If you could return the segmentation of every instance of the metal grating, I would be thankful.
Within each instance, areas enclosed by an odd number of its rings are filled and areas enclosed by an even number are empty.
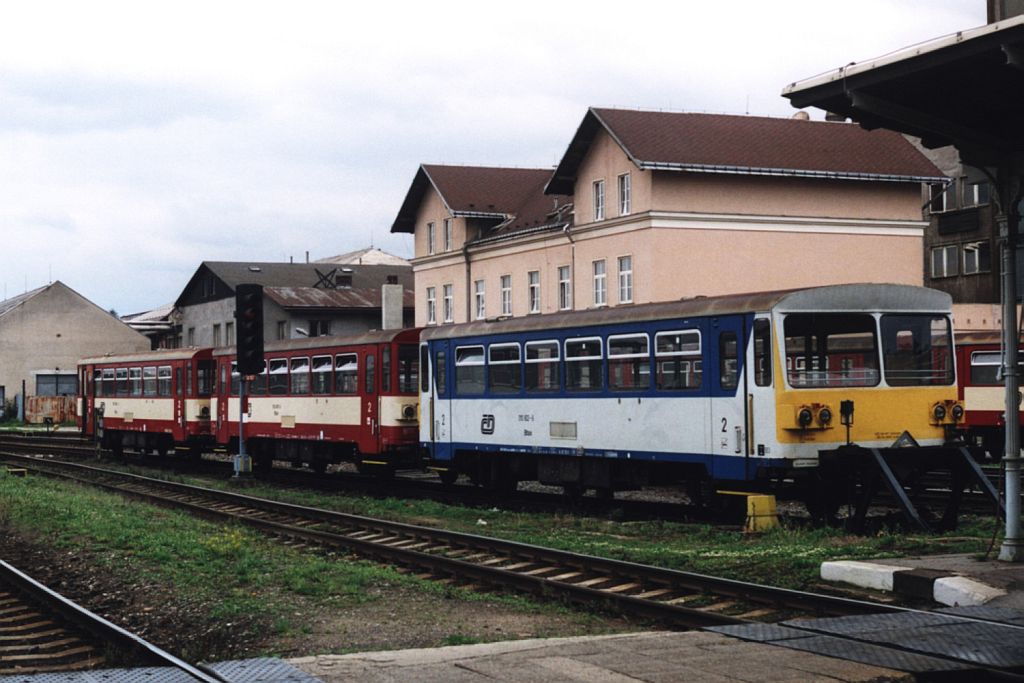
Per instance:
[[[233,683],[321,683],[318,679],[294,667],[280,659],[270,658],[258,658],[245,660],[222,662],[206,665],[208,669],[212,670]]]
[[[815,634],[802,630],[776,624],[762,623],[709,627],[704,630],[750,641],[772,643],[782,643],[790,639],[814,637]]]
[[[1010,608],[980,605],[974,606],[950,607],[936,610],[941,613],[955,616],[971,618],[1024,627],[1024,611]]]
[[[967,664],[885,647],[880,645],[827,636],[817,636],[810,638],[789,640],[777,644],[780,646],[880,667],[919,674],[969,670],[975,668]]]
[[[75,672],[46,673],[30,675],[12,675],[0,676],[1,683],[195,683],[195,679],[184,672],[173,668],[153,667],[142,667],[129,669],[102,669],[91,671]]]

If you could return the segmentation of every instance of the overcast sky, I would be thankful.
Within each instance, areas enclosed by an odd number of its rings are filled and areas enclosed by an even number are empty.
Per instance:
[[[317,259],[373,245],[406,258],[412,255],[411,235],[390,235],[390,226],[420,162],[550,168],[558,162],[589,105],[788,117],[795,112],[779,92],[790,82],[985,22],[985,0],[784,0],[581,2],[289,2],[25,2],[4,4],[0,27],[0,299],[59,279],[99,305],[126,315],[173,301],[202,260],[277,261]]]

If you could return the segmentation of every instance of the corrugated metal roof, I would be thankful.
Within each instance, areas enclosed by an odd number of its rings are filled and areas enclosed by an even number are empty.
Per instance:
[[[35,296],[48,289],[52,285],[47,285],[31,290],[23,294],[15,296],[0,302],[0,316],[4,315],[15,308],[23,304]]]

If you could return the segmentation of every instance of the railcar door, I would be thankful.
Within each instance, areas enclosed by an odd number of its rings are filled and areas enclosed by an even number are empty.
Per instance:
[[[711,453],[713,457],[712,472],[715,479],[745,479],[745,460],[748,453],[747,439],[745,358],[746,336],[743,316],[729,316],[712,319],[709,328],[709,348],[705,358],[713,361],[704,368],[710,379],[711,411]]]
[[[451,365],[451,346],[448,340],[429,343],[431,378],[429,393],[429,402],[432,406],[429,432],[431,456],[434,460],[443,461],[451,460],[453,456],[451,447],[452,433],[451,429],[452,413],[451,397],[452,391],[448,369]]]
[[[378,381],[377,356],[375,347],[369,347],[365,356],[363,365],[364,371],[363,377],[364,383],[362,394],[362,426],[366,436],[365,443],[373,445],[361,447],[364,453],[380,453],[380,443],[378,413]]]

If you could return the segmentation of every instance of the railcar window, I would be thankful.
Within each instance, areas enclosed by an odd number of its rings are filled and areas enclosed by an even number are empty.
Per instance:
[[[215,366],[214,361],[208,360],[200,360],[197,366],[197,395],[201,397],[207,397],[213,394],[215,379]]]
[[[560,387],[560,357],[558,341],[543,341],[527,342],[525,346],[525,384],[527,392],[543,392],[558,391]]]
[[[136,367],[132,368],[129,368],[129,379],[130,395],[134,397],[142,396],[143,391],[142,386],[142,371],[141,367]]]
[[[762,387],[771,386],[772,382],[772,359],[771,328],[770,321],[766,319],[757,319],[754,323],[753,332],[754,354],[754,370],[755,384]]]
[[[788,383],[795,388],[862,386],[876,386],[879,382],[879,359],[875,320],[870,314],[822,314],[788,314],[783,322]]]
[[[376,385],[375,378],[376,373],[375,354],[367,354],[365,360],[365,393],[369,395],[374,393]]]
[[[518,393],[522,387],[521,357],[519,344],[515,343],[491,344],[488,349],[488,383],[490,392],[503,394]]]
[[[975,385],[1004,385],[1001,375],[1002,357],[1001,351],[972,351],[970,359],[970,384]],[[1018,363],[1019,371],[1024,372],[1024,360]]]
[[[312,373],[311,377],[312,385],[312,393],[318,395],[330,394],[332,391],[332,378],[333,374],[332,358],[329,356],[316,356],[312,358]]]
[[[341,354],[336,357],[335,386],[336,393],[344,395],[353,395],[358,393],[358,358],[357,354]]]
[[[304,357],[290,359],[290,393],[300,395],[309,393],[310,383],[310,367],[309,358]]]
[[[288,363],[286,359],[271,359],[268,364],[268,389],[270,395],[285,395],[288,391]]]
[[[391,388],[391,350],[390,346],[384,346],[381,351],[381,392],[390,392]]]
[[[731,331],[719,333],[719,381],[721,389],[735,389],[738,384],[738,342],[736,333]]]
[[[143,367],[143,395],[146,397],[153,397],[157,396],[157,371],[156,367]]]
[[[101,395],[111,397],[116,395],[115,386],[114,368],[102,369],[102,381],[100,385],[102,389]]]
[[[420,375],[420,393],[426,393],[430,390],[429,379],[429,374],[428,370],[429,366],[429,350],[428,345],[424,344],[420,346],[419,353],[419,359],[420,367],[424,369]]]
[[[881,328],[885,378],[890,386],[950,385],[954,381],[952,340],[949,320],[945,316],[921,314],[888,315],[881,317]]]
[[[411,344],[398,345],[397,357],[398,361],[398,393],[403,394],[416,394],[419,380],[419,354],[416,346]]]
[[[231,367],[230,393],[233,395],[238,395],[240,391],[240,381],[241,377],[237,367],[237,363],[232,361]]]
[[[159,366],[157,370],[157,392],[158,396],[166,397],[172,395],[172,389],[171,380],[172,374],[170,366]]]
[[[255,376],[249,383],[248,388],[248,393],[253,396],[266,395],[267,393],[268,381],[268,373],[267,375],[268,366],[264,365],[263,371]]]
[[[608,381],[609,389],[617,391],[627,391],[646,390],[650,388],[650,361],[649,340],[646,334],[636,335],[613,336],[608,338]]]
[[[484,375],[485,371],[483,346],[469,346],[465,347],[456,347],[455,373],[456,377],[456,391],[457,395],[474,394],[481,394],[484,390]]]
[[[602,343],[600,338],[589,338],[587,339],[569,340],[565,342],[566,385],[567,391],[599,391],[602,387]]]
[[[181,397],[183,392],[182,372],[182,368],[180,366],[175,368],[174,376],[175,378],[174,387],[174,391],[176,396]]]
[[[128,373],[127,368],[117,368],[115,371],[115,391],[118,396],[128,396]]]
[[[684,390],[700,388],[702,383],[701,337],[699,330],[675,330],[655,333],[656,384],[657,390]]]
[[[436,352],[434,374],[437,394],[440,398],[446,396],[447,388],[446,363],[446,353],[443,349]]]

